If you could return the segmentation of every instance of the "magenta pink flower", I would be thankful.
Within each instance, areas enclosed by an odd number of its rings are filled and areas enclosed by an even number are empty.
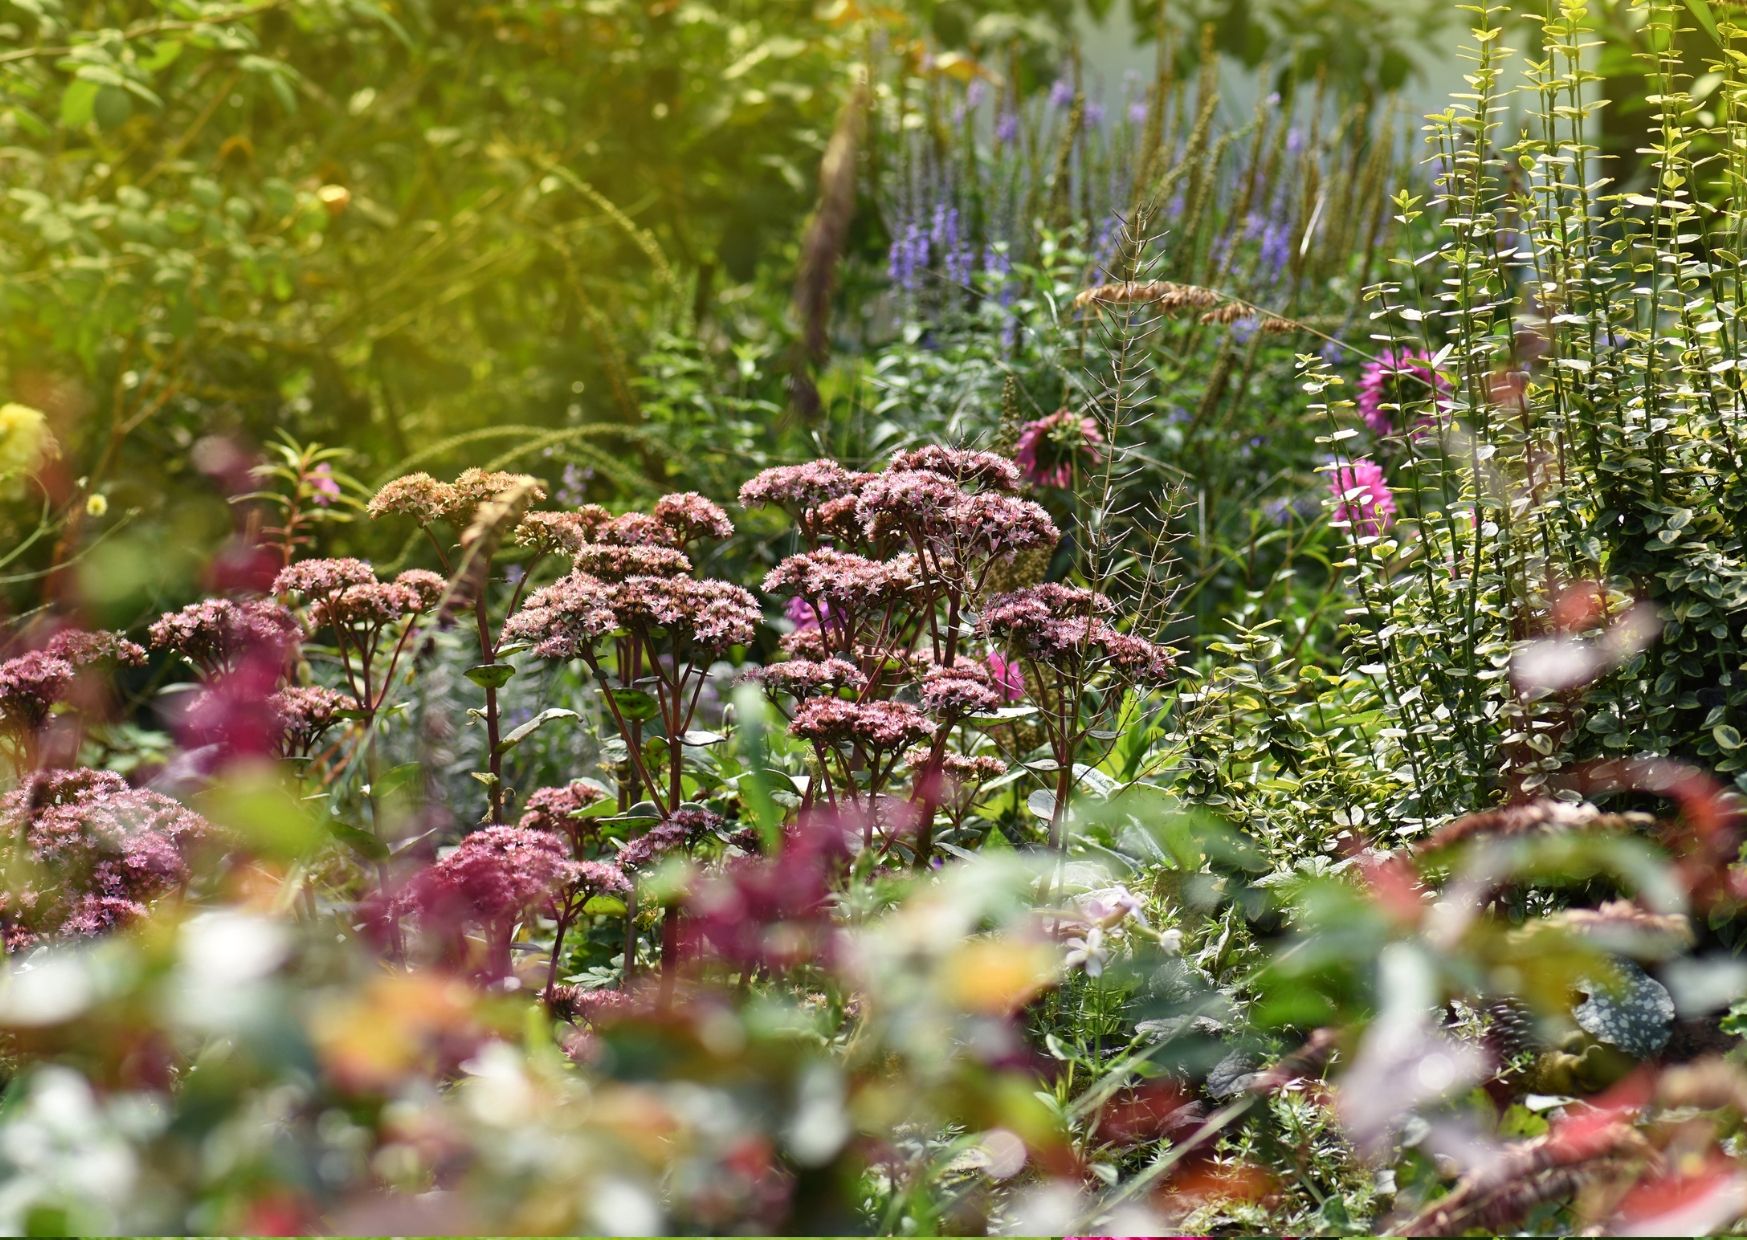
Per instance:
[[[1007,703],[1019,702],[1024,696],[1025,684],[1022,669],[1017,661],[1010,660],[1001,652],[992,652],[987,656],[986,664],[997,688]]]
[[[796,628],[817,627],[830,613],[829,604],[822,601],[816,606],[800,595],[791,597],[785,607],[785,615]]]
[[[1330,491],[1336,503],[1334,522],[1337,526],[1350,527],[1360,537],[1374,537],[1389,529],[1394,522],[1397,508],[1380,466],[1369,459],[1362,459],[1346,466],[1338,466],[1331,476]]]
[[[324,462],[317,465],[307,479],[312,491],[313,502],[319,506],[326,507],[341,496],[341,488],[328,463]]]
[[[1015,461],[1022,476],[1034,485],[1060,487],[1071,485],[1077,466],[1097,460],[1105,441],[1094,418],[1065,409],[1025,424],[1021,429],[1015,453]]]
[[[1430,356],[1420,350],[1391,348],[1363,366],[1358,386],[1356,402],[1359,413],[1370,429],[1381,437],[1394,431],[1393,419],[1398,410],[1423,405],[1434,398],[1440,411],[1449,407],[1448,395],[1452,389],[1450,381],[1433,371]]]

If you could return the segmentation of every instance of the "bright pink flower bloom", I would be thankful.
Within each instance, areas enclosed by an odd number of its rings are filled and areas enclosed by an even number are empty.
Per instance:
[[[341,489],[337,479],[333,478],[331,466],[325,462],[317,465],[308,478],[312,491],[313,502],[322,507],[328,506],[341,495]]]
[[[1077,463],[1096,461],[1104,440],[1094,418],[1064,409],[1023,425],[1018,439],[1015,460],[1020,472],[1027,481],[1040,486],[1066,487],[1071,484]]]
[[[1386,349],[1376,360],[1366,363],[1361,372],[1356,401],[1359,413],[1370,429],[1379,436],[1389,435],[1395,430],[1394,419],[1399,410],[1421,406],[1430,398],[1435,398],[1439,410],[1448,409],[1451,383],[1432,369],[1430,356],[1420,350],[1404,349]]]
[[[987,656],[986,663],[998,689],[1008,703],[1016,702],[1024,698],[1025,684],[1022,669],[1017,661],[1010,660],[1001,652],[992,652]]]
[[[1360,536],[1373,537],[1385,531],[1394,523],[1397,508],[1380,466],[1369,459],[1362,459],[1347,466],[1338,467],[1331,476],[1330,490],[1336,502],[1335,524],[1350,527]]]

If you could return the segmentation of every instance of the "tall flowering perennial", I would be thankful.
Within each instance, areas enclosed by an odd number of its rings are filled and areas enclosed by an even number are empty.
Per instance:
[[[1107,597],[1086,589],[1051,582],[998,596],[986,605],[979,620],[985,636],[1023,669],[1025,691],[1036,706],[1058,771],[1050,822],[1050,844],[1062,846],[1062,823],[1074,785],[1076,760],[1092,729],[1086,708],[1088,695],[1096,692],[1107,698],[1129,689],[1142,690],[1163,685],[1175,671],[1175,658],[1164,645],[1118,629],[1113,621],[1116,605]]]
[[[1044,620],[1068,627],[1047,651],[1017,625],[1016,599],[982,626],[997,653],[985,659],[963,657],[982,594],[994,566],[1055,546],[1060,534],[1043,508],[1014,494],[1041,465],[1035,452],[1020,464],[989,452],[932,446],[897,455],[881,473],[855,474],[827,461],[764,471],[741,490],[743,504],[780,506],[794,518],[804,549],[780,562],[762,583],[768,593],[788,596],[797,627],[781,642],[790,659],[760,674],[767,686],[796,700],[790,731],[813,745],[820,772],[808,799],[855,807],[871,823],[890,780],[906,765],[913,776],[908,810],[918,835],[908,847],[917,866],[929,864],[935,813],[955,785],[947,770],[982,771],[977,755],[954,751],[953,741],[974,750],[973,726],[990,722],[1031,688],[1047,718],[1055,751],[1071,779],[1071,759],[1091,729],[1080,708],[1088,691],[1158,683],[1171,672],[1169,651],[1115,627],[1108,600],[1063,586],[1043,587],[1029,599]],[[1082,450],[1097,450],[1096,428],[1052,418],[1037,434],[1076,432]],[[1050,458],[1048,481],[1061,462]]]
[[[496,558],[507,541],[532,551],[535,561],[548,554],[567,554],[591,532],[606,516],[603,509],[585,513],[529,512],[530,506],[547,498],[545,485],[530,475],[470,468],[448,483],[421,471],[386,482],[365,507],[370,518],[402,517],[415,522],[437,555],[443,574],[427,573],[431,597],[427,610],[448,599],[455,609],[472,608],[481,662],[467,673],[484,691],[489,821],[501,824],[505,820],[506,790],[503,783],[500,692],[515,670],[500,659],[504,639],[501,632],[494,633],[488,603]],[[509,610],[513,610],[532,574],[534,563],[525,563],[513,587]]]
[[[685,745],[714,661],[753,640],[762,617],[756,600],[744,589],[726,581],[693,578],[684,548],[700,540],[727,537],[733,527],[720,507],[691,492],[658,499],[651,513],[631,513],[610,519],[591,532],[593,541],[579,544],[575,570],[556,582],[534,591],[503,628],[507,639],[525,643],[537,658],[584,661],[601,689],[601,698],[625,746],[632,777],[620,788],[620,807],[628,807],[642,791],[669,819],[687,803]],[[671,904],[664,936],[663,969],[670,978],[679,908]]]
[[[1433,369],[1431,357],[1421,349],[1389,348],[1362,367],[1356,398],[1358,412],[1369,428],[1380,437],[1397,433],[1396,419],[1402,411],[1434,404],[1439,411],[1448,409],[1452,382]],[[1430,418],[1421,418],[1419,424],[1424,425]]]
[[[380,581],[371,566],[355,558],[299,560],[280,571],[273,584],[274,593],[300,604],[309,633],[326,632],[333,641],[347,689],[357,708],[368,720],[382,707],[402,659],[406,657],[418,618],[431,611],[441,596],[441,579],[423,570],[408,570],[389,582]]]
[[[11,882],[0,900],[0,940],[8,952],[24,950],[42,941],[97,935],[142,916],[154,901],[184,889],[191,878],[190,854],[213,833],[205,819],[163,794],[130,787],[120,775],[81,767],[36,774],[0,799],[0,821],[6,840],[5,866]]]
[[[1053,414],[1028,422],[1020,429],[1015,452],[1015,463],[1022,477],[1035,486],[1066,488],[1072,484],[1078,470],[1097,462],[1103,449],[1104,439],[1095,419],[1064,408]]]
[[[930,652],[938,663],[953,664],[964,633],[962,622],[969,602],[980,592],[996,563],[1010,563],[1019,553],[1053,547],[1061,534],[1041,506],[1006,493],[1019,479],[1011,463],[987,453],[951,450],[949,460],[929,459],[934,468],[905,469],[906,457],[895,459],[891,468],[869,480],[857,496],[856,511],[865,545],[880,560],[908,550],[915,558],[919,609],[923,615]],[[993,471],[989,459],[1003,462],[1005,470]]]
[[[1347,465],[1337,465],[1330,477],[1330,492],[1335,504],[1334,521],[1336,525],[1351,529],[1356,537],[1375,537],[1388,530],[1394,523],[1397,507],[1380,465],[1368,459],[1362,459]]]

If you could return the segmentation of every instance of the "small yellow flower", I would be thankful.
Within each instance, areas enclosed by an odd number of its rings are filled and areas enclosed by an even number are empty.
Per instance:
[[[93,493],[88,496],[85,507],[87,516],[96,519],[106,515],[109,507],[106,496],[100,493]]]
[[[35,472],[43,462],[58,453],[58,446],[48,428],[46,417],[41,411],[19,403],[0,404],[0,479],[13,478]]]

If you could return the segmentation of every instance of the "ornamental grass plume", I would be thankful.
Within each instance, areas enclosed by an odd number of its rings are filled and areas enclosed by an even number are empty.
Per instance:
[[[1071,486],[1079,468],[1095,464],[1103,451],[1104,439],[1094,418],[1064,408],[1053,414],[1025,423],[1020,430],[1014,455],[1017,468],[1026,481],[1037,486],[1064,488]]]
[[[1336,504],[1333,521],[1338,526],[1352,529],[1356,537],[1376,537],[1393,526],[1397,510],[1393,495],[1385,480],[1381,466],[1368,459],[1362,459],[1347,465],[1338,464],[1331,475],[1330,490]]]

